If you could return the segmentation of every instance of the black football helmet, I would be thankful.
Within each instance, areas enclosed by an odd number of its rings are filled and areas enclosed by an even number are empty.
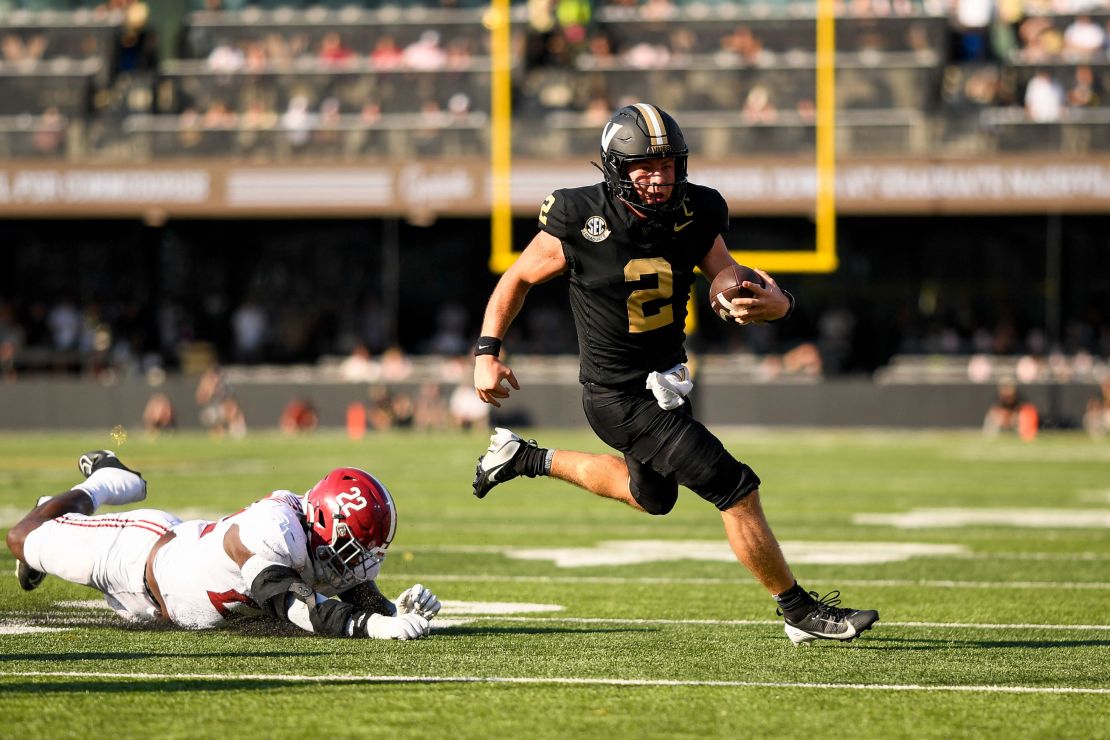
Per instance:
[[[637,103],[619,109],[607,122],[602,133],[600,150],[605,181],[611,194],[650,216],[666,215],[680,207],[686,191],[688,150],[682,131],[673,117],[658,107],[647,103]],[[628,174],[628,166],[631,161],[673,156],[675,163],[675,182],[671,197],[665,203],[649,205],[642,202]]]

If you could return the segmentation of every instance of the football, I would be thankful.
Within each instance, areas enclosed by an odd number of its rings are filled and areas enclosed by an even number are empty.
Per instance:
[[[732,298],[751,297],[755,294],[749,289],[741,287],[744,281],[755,283],[761,286],[766,286],[763,278],[753,270],[744,266],[734,265],[725,268],[719,272],[712,282],[710,290],[710,303],[715,314],[725,321],[731,321],[732,317],[729,313],[729,308]]]

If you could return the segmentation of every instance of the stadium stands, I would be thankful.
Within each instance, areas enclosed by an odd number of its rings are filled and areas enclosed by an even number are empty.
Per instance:
[[[31,117],[0,124],[3,150],[11,157],[65,156],[125,159],[169,154],[279,159],[371,155],[485,156],[490,143],[482,133],[490,103],[489,36],[480,4],[450,2],[450,7],[342,2],[199,2],[183,20],[174,54],[158,62],[152,49],[154,35],[142,3],[116,0],[109,11],[82,2],[8,2],[7,13],[0,7],[0,81],[8,93],[0,103],[0,115]],[[567,23],[513,6],[515,109],[517,120],[540,120],[557,134],[543,139],[518,137],[515,149],[524,156],[557,157],[581,151],[599,117],[624,100],[649,98],[682,114],[692,139],[706,156],[805,152],[813,147],[815,44],[813,3],[619,3],[602,3]],[[1003,151],[1104,151],[1110,146],[1103,98],[1110,82],[1105,29],[1110,9],[1087,3],[1092,15],[1032,13],[994,24],[990,41],[978,44],[937,3],[852,4],[837,21],[838,104],[842,154],[962,155]],[[57,115],[65,117],[65,147],[36,146],[27,140],[37,128],[58,129]]]

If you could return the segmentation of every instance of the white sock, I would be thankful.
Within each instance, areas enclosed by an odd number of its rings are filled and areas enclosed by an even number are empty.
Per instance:
[[[94,472],[83,483],[74,486],[74,490],[80,490],[89,495],[93,502],[94,511],[103,505],[119,506],[142,501],[146,495],[146,482],[135,473],[117,468],[105,467]]]

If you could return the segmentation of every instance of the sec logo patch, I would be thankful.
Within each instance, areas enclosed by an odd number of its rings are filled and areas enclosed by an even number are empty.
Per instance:
[[[584,237],[593,242],[600,242],[606,239],[611,233],[606,221],[600,216],[591,216],[586,222],[581,232]]]

